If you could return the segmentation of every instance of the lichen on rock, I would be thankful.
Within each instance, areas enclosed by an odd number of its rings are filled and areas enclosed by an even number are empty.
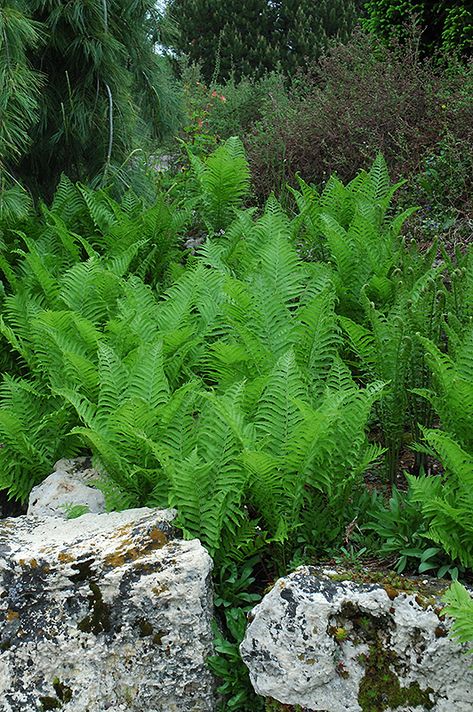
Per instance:
[[[52,518],[21,517],[0,522],[0,712],[29,712],[60,709],[66,712],[143,712],[206,712],[214,709],[213,681],[205,660],[212,651],[212,619],[211,558],[197,540],[183,541],[177,538],[171,522],[176,514],[173,510],[158,511],[147,508],[107,514],[87,514],[75,520]]]
[[[443,619],[440,596],[446,584],[432,580],[421,581],[402,578],[395,582],[380,575],[375,581],[351,580],[347,572],[302,567],[279,581],[252,612],[246,635],[240,649],[256,692],[267,698],[270,710],[291,710],[341,712],[451,712],[471,712],[473,695],[473,671],[470,660],[464,656],[464,648],[448,637],[448,623]]]

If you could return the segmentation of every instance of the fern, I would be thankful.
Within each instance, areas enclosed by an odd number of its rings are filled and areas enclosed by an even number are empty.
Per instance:
[[[451,636],[459,642],[463,644],[471,644],[473,641],[473,600],[470,592],[456,580],[451,585],[447,592],[443,595],[443,601],[447,604],[444,609],[443,612],[454,619],[451,632]],[[473,654],[473,647],[468,652]]]
[[[473,452],[473,324],[464,331],[463,339],[450,341],[451,355],[443,353],[431,340],[421,339],[421,343],[427,354],[427,362],[433,374],[434,382],[431,387],[419,392],[433,405],[441,420],[443,427],[454,436],[461,445],[469,452]]]
[[[437,454],[444,467],[442,478],[423,476],[416,478],[408,476],[413,495],[413,500],[419,503],[429,524],[429,537],[441,546],[452,559],[458,559],[464,566],[473,567],[473,456],[469,454],[449,435],[437,430],[426,430],[424,434],[427,442]]]
[[[188,151],[189,160],[200,189],[200,198],[202,202],[204,220],[208,221],[214,231],[224,229],[232,219],[235,208],[239,207],[249,188],[249,171],[243,145],[237,137],[231,137],[207,158],[203,160]]]
[[[73,414],[60,398],[51,396],[46,392],[36,389],[34,384],[26,380],[5,376],[0,389],[0,397],[2,405],[0,412],[0,440],[2,444],[0,451],[0,489],[6,489],[10,497],[25,501],[32,486],[36,485],[50,473],[52,464],[61,457],[73,457],[80,450],[77,438],[66,438],[74,423]]]

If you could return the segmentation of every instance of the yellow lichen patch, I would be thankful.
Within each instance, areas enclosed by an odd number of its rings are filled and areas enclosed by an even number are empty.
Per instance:
[[[107,555],[104,560],[105,564],[110,567],[117,568],[123,566],[127,561],[127,560],[124,554],[119,552],[115,552],[115,553]]]
[[[19,618],[19,614],[18,612],[11,609],[8,609],[6,613],[6,620],[9,622],[13,621]]]
[[[124,525],[118,528],[114,533],[114,538],[128,540],[130,540],[130,536],[132,531],[133,525],[131,524],[127,524],[129,525]]]
[[[154,541],[155,547],[153,548],[160,548],[164,546],[168,543],[168,538],[165,533],[161,530],[156,527],[150,531],[149,536],[153,543]]]
[[[74,556],[73,556],[65,552],[60,552],[57,557],[59,562],[62,563],[70,563],[74,561]]]
[[[161,548],[170,542],[165,532],[154,526],[148,533],[147,538],[142,544],[138,546],[129,538],[123,541],[120,547],[114,552],[105,557],[105,564],[114,568],[122,566],[128,562],[137,561],[151,552]]]
[[[36,559],[34,558],[29,561],[30,568],[36,569],[38,567],[38,563]]]
[[[150,590],[157,596],[162,595],[160,594],[164,593],[169,590],[168,586],[166,584],[162,584],[154,587]]]

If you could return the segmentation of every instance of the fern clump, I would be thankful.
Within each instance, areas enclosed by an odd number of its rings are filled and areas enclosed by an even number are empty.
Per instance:
[[[195,155],[189,149],[187,153],[191,168],[198,185],[198,192],[196,198],[196,207],[200,208],[203,221],[211,231],[217,232],[226,228],[232,220],[236,209],[240,207],[243,200],[249,192],[250,177],[248,164],[242,142],[238,137],[230,137],[208,157],[203,159]]]
[[[40,216],[21,213],[32,229],[17,230],[18,250],[2,253],[3,288],[0,333],[12,356],[1,390],[1,487],[23,501],[57,458],[87,448],[103,474],[101,482],[111,508],[145,505],[177,508],[179,525],[187,537],[199,537],[218,561],[242,561],[268,546],[280,571],[291,558],[314,555],[337,541],[366,504],[364,475],[383,459],[393,481],[407,430],[414,439],[437,410],[456,443],[437,431],[425,430],[430,446],[445,459],[444,488],[440,491],[437,478],[414,478],[410,485],[430,539],[467,566],[471,559],[469,521],[471,512],[467,459],[471,450],[469,421],[461,406],[468,402],[470,335],[467,316],[468,271],[465,266],[450,284],[443,267],[434,265],[434,248],[424,257],[405,246],[399,232],[410,211],[395,217],[390,204],[394,193],[382,157],[346,186],[332,177],[320,195],[303,181],[294,196],[300,212],[290,217],[273,196],[261,212],[241,208],[248,189],[248,169],[241,143],[232,138],[204,160],[190,155],[196,193],[185,209],[163,197],[150,208],[130,192],[118,202],[107,194],[62,179],[51,206],[40,206]],[[169,262],[178,251],[178,238],[193,219],[192,210],[211,236],[169,284]],[[455,288],[461,309],[445,328],[441,316]],[[444,332],[450,336],[450,354],[442,353]],[[369,439],[368,432],[380,424],[382,436]]]
[[[473,567],[473,456],[467,452],[449,435],[437,430],[425,430],[425,440],[440,460],[444,470],[442,476],[431,476],[423,475],[418,477],[408,476],[413,498],[419,504],[428,523],[428,535],[435,542],[439,544],[452,560],[458,559],[464,567]]]

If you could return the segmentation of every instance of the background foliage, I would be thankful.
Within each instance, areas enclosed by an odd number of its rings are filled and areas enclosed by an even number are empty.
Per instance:
[[[167,5],[167,11],[176,23],[179,33],[177,40],[172,46],[175,50],[185,53],[192,61],[201,63],[205,81],[228,79],[232,74],[236,79],[278,69],[288,74],[312,60],[318,58],[333,39],[345,41],[356,23],[357,15],[354,0],[279,0],[272,2],[265,0],[247,0],[222,3],[217,0],[171,0]]]
[[[368,0],[364,5],[365,16],[364,21],[365,25],[368,29],[386,40],[396,37],[401,37],[406,31],[406,20],[411,16],[415,16],[417,23],[425,30],[422,39],[422,46],[424,50],[431,52],[440,47],[444,51],[461,54],[471,52],[473,45],[473,12],[469,0]]]

